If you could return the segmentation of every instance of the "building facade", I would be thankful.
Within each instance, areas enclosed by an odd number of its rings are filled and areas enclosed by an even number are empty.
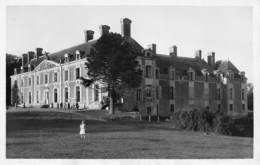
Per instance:
[[[208,107],[213,111],[219,111],[229,114],[236,114],[247,113],[247,87],[246,89],[247,80],[244,72],[240,72],[230,61],[215,61],[215,52],[210,52],[207,57],[207,61],[203,59],[201,49],[195,52],[194,58],[179,56],[177,52],[177,46],[172,46],[168,55],[158,54],[156,51],[156,44],[149,45],[147,49],[144,48],[131,37],[131,20],[125,17],[121,22],[122,35],[126,41],[130,43],[141,55],[136,58],[139,63],[139,67],[142,71],[143,77],[140,88],[131,90],[123,96],[123,109],[130,110],[136,109],[144,116],[150,115],[168,117],[173,111],[183,110],[189,108],[199,108]],[[62,102],[62,105],[73,105],[78,104],[80,108],[99,109],[101,105],[102,98],[107,96],[107,92],[102,92],[105,88],[104,84],[98,83],[86,88],[81,83],[80,77],[87,77],[87,68],[85,68],[86,56],[93,50],[92,45],[97,41],[93,39],[94,32],[88,29],[85,33],[85,43],[51,54],[43,53],[42,48],[37,48],[35,52],[30,52],[22,55],[22,67],[14,69],[15,74],[11,76],[11,80],[12,84],[17,83],[19,91],[20,103],[26,106],[36,106],[49,105],[57,108]],[[110,27],[106,25],[101,25],[100,28],[101,35],[109,32]]]

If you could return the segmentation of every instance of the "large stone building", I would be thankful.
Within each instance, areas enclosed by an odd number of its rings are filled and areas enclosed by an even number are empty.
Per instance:
[[[202,50],[195,51],[194,58],[179,56],[177,52],[177,46],[172,46],[168,55],[164,55],[156,53],[156,45],[152,44],[145,49],[131,37],[131,20],[125,17],[121,22],[122,35],[126,41],[130,44],[143,55],[136,57],[143,72],[143,79],[140,88],[135,90],[130,91],[123,97],[123,108],[129,110],[138,109],[143,116],[149,115],[167,117],[174,111],[185,109],[191,107],[196,107],[200,108],[208,106],[212,111],[221,111],[228,114],[239,114],[247,112],[246,81],[245,73],[240,71],[229,61],[215,61],[215,52],[209,52],[206,62],[202,57]],[[43,53],[41,48],[37,48],[35,53],[30,51],[22,56],[22,67],[15,69],[15,74],[11,76],[12,84],[17,83],[19,91],[20,103],[26,106],[35,106],[50,105],[57,108],[60,103],[64,105],[70,104],[71,105],[79,104],[80,108],[98,109],[101,105],[101,99],[108,94],[100,91],[106,88],[104,84],[98,83],[86,88],[82,85],[79,78],[87,76],[87,70],[84,64],[86,61],[86,55],[93,50],[92,45],[97,40],[93,40],[94,31],[89,30],[85,32],[85,43],[50,54]],[[101,35],[109,32],[110,27],[106,25],[101,25],[100,28]]]

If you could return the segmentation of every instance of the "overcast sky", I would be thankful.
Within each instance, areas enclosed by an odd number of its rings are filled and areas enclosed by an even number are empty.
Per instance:
[[[94,38],[100,37],[99,25],[106,24],[111,27],[111,31],[121,33],[120,19],[126,17],[132,19],[132,37],[144,47],[152,43],[157,43],[157,53],[168,54],[170,46],[177,45],[178,49],[178,56],[184,56],[193,57],[195,50],[202,49],[202,56],[206,59],[207,52],[212,51],[216,51],[216,60],[231,60],[241,71],[245,71],[249,81],[252,81],[253,75],[252,34],[253,30],[252,21],[252,7],[218,7],[166,6],[123,6],[111,7],[93,6],[77,6],[67,7],[63,6],[57,7],[51,7],[47,6],[37,7],[12,6],[7,8],[7,53],[20,55],[36,48],[41,47],[48,52],[52,53],[84,42],[84,30],[90,29],[95,31]]]

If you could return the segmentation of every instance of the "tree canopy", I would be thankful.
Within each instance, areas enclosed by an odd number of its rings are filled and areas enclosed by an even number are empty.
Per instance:
[[[88,69],[88,75],[89,79],[82,78],[84,86],[88,86],[97,81],[101,81],[107,84],[110,100],[110,110],[113,114],[113,100],[115,97],[117,89],[124,89],[131,88],[135,88],[139,87],[141,80],[141,71],[138,67],[138,63],[135,58],[141,53],[134,49],[131,44],[124,39],[120,34],[114,33],[109,33],[101,36],[93,46],[93,48],[87,56],[86,68]]]

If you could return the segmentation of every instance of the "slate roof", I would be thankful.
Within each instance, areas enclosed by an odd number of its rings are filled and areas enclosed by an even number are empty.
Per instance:
[[[162,70],[165,68],[167,68],[172,65],[175,69],[177,73],[180,73],[185,75],[187,74],[187,70],[190,68],[194,69],[197,75],[202,75],[201,70],[204,69],[208,69],[209,71],[213,71],[203,59],[199,59],[187,57],[178,57],[180,56],[175,57],[171,57],[168,55],[156,54],[154,57],[156,61],[157,66]]]

